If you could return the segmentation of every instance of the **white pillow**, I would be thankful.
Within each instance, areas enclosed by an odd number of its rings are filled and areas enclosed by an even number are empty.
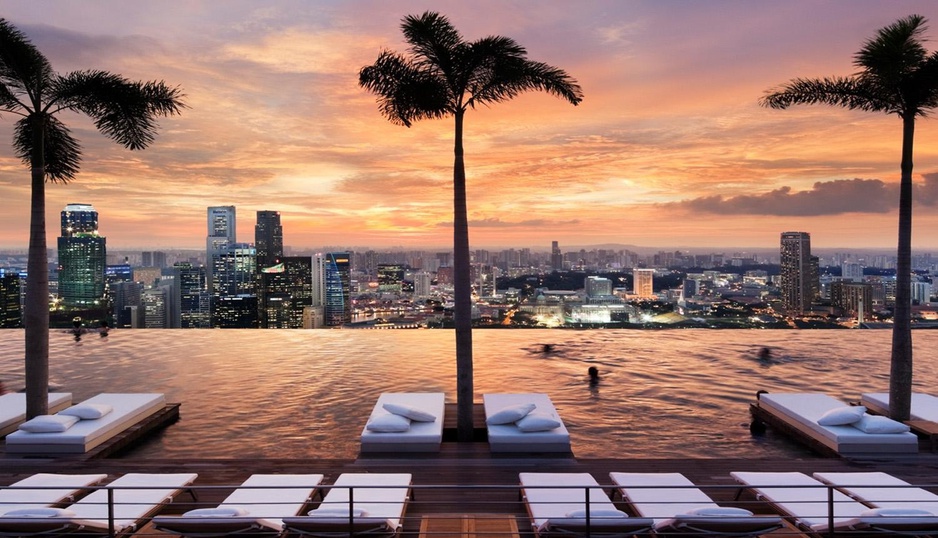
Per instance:
[[[232,506],[230,507],[205,508],[189,510],[182,515],[185,517],[236,517],[248,515],[249,511],[245,508]]]
[[[34,433],[57,433],[65,431],[79,421],[78,417],[63,415],[39,415],[25,422],[19,426],[19,430]]]
[[[860,517],[934,517],[934,514],[926,510],[909,508],[877,508],[864,511],[860,513]]]
[[[68,509],[60,508],[48,508],[37,507],[33,508],[27,508],[14,510],[4,513],[1,517],[22,518],[50,518],[54,517],[65,518],[75,517],[76,513]]]
[[[396,433],[405,432],[410,429],[410,419],[396,414],[386,413],[373,418],[366,424],[366,429],[370,431],[382,433]]]
[[[733,507],[709,507],[690,510],[685,515],[708,517],[729,517],[752,516],[753,512],[745,509]]]
[[[589,511],[590,518],[620,518],[629,517],[626,513],[618,510],[604,509],[595,509]],[[569,512],[564,516],[567,518],[575,519],[586,518],[587,516],[587,510],[584,509],[580,509]]]
[[[885,434],[904,433],[910,431],[909,426],[884,416],[866,415],[857,422],[853,424],[854,427],[866,433],[877,434]]]
[[[98,419],[110,413],[113,409],[112,405],[105,404],[81,403],[70,407],[57,413],[60,415],[66,415],[78,417],[79,419],[88,420]]]
[[[536,406],[532,403],[522,404],[503,408],[486,419],[486,425],[497,425],[513,423],[524,417],[534,410]]]
[[[418,422],[433,422],[436,420],[436,416],[431,413],[407,405],[390,403],[385,403],[382,407],[387,411],[393,414],[402,416]]]
[[[866,407],[862,406],[844,406],[831,409],[822,415],[816,422],[820,425],[828,426],[845,425],[852,424],[860,420],[866,412]]]
[[[350,514],[350,510],[347,508],[318,508],[308,512],[308,516],[322,518],[348,518]],[[352,517],[357,518],[364,517],[369,515],[367,511],[363,509],[355,509],[351,511]]]
[[[525,432],[536,432],[553,430],[560,426],[561,422],[548,414],[536,412],[532,412],[522,418],[515,423],[520,431]]]

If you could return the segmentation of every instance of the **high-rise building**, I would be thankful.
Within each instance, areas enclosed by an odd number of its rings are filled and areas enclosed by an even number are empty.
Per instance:
[[[167,256],[165,252],[157,251],[143,251],[141,254],[141,265],[144,267],[156,267],[161,268],[166,266],[166,262]]]
[[[312,267],[312,306],[321,306],[323,310],[323,322],[325,326],[340,326],[351,321],[351,299],[350,295],[351,285],[350,256],[348,252],[319,253],[314,257]]]
[[[608,296],[612,295],[612,282],[610,279],[596,276],[588,276],[585,281],[585,292],[587,297],[592,297]]]
[[[306,257],[283,257],[279,263],[271,267],[261,269],[259,287],[264,292],[258,294],[258,327],[263,328],[303,328],[303,309],[312,304],[312,257]]]
[[[655,270],[653,269],[641,268],[633,268],[633,286],[635,295],[642,298],[655,298],[656,296],[654,292],[653,281]]]
[[[817,288],[813,276],[817,271],[812,268],[812,260],[810,244],[810,235],[805,232],[783,232],[780,238],[780,287],[783,306],[788,313],[798,315],[809,311]]]
[[[217,255],[227,251],[231,245],[236,244],[236,206],[216,206],[207,208],[207,237],[206,241],[207,279],[210,289],[212,289],[213,273],[213,258]]]
[[[212,325],[216,328],[257,328],[257,298],[253,295],[230,295],[214,298],[212,310]]]
[[[398,264],[380,264],[376,268],[377,272],[378,290],[382,292],[387,292],[400,293],[402,289],[402,285],[405,271],[403,266]]]
[[[842,262],[842,279],[857,282],[861,282],[863,279],[863,273],[861,264],[856,262]]]
[[[14,328],[22,326],[22,311],[20,298],[21,292],[20,279],[18,271],[5,270],[0,269],[0,328]]]
[[[283,256],[283,231],[280,218],[280,213],[276,211],[257,211],[257,217],[255,229],[255,246],[257,257],[257,265],[258,271],[276,265]]]
[[[61,213],[61,235],[58,239],[58,294],[67,307],[90,308],[100,305],[105,297],[106,239],[98,234],[98,214],[90,204],[68,204]]]
[[[563,255],[559,246],[558,241],[552,241],[551,256],[551,268],[555,271],[559,271],[563,269]]]
[[[176,302],[180,308],[179,316],[181,328],[207,328],[211,327],[210,293],[207,288],[205,266],[195,266],[187,262],[180,262],[173,265],[177,285],[176,289],[179,295]]]

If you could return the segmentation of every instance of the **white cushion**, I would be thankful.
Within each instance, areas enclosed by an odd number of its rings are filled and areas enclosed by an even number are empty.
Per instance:
[[[531,403],[521,404],[508,407],[502,409],[487,418],[486,425],[496,425],[507,424],[516,422],[530,413],[536,408],[535,404]]]
[[[913,517],[932,516],[935,515],[926,510],[909,508],[877,508],[861,512],[860,517]]]
[[[685,514],[690,515],[708,517],[739,517],[752,516],[753,512],[745,509],[733,507],[708,507],[690,510]]]
[[[347,508],[318,508],[308,512],[308,515],[312,517],[327,518],[348,518],[351,511]],[[353,509],[351,513],[354,518],[364,517],[369,515],[367,511],[363,509]]]
[[[60,415],[66,415],[78,417],[79,419],[88,420],[98,419],[110,413],[113,409],[112,405],[105,404],[81,403],[70,407],[57,413]]]
[[[553,430],[557,428],[561,425],[560,421],[549,415],[543,413],[531,412],[519,420],[515,423],[520,431],[525,432],[536,432]]]
[[[899,433],[905,433],[910,431],[909,426],[891,419],[883,416],[866,415],[857,422],[853,424],[854,427],[866,433],[884,434]]]
[[[410,419],[396,414],[388,413],[374,417],[367,423],[366,428],[370,431],[385,433],[396,433],[405,432],[410,429]]]
[[[403,404],[385,403],[382,407],[391,414],[399,415],[418,422],[433,422],[436,420],[436,416],[431,413]]]
[[[236,517],[248,515],[249,511],[245,508],[231,506],[233,507],[204,508],[189,510],[182,515],[185,517]]]
[[[79,421],[78,417],[63,415],[39,415],[25,422],[19,426],[20,430],[31,433],[59,433],[65,431]]]
[[[50,518],[54,517],[65,518],[75,517],[76,513],[68,509],[60,508],[48,508],[37,507],[33,508],[29,508],[14,510],[4,513],[1,517],[22,518]]]
[[[866,407],[862,406],[845,406],[832,409],[823,414],[817,421],[818,425],[830,426],[845,425],[852,424],[860,420],[866,412]]]
[[[604,509],[594,509],[589,511],[590,518],[624,518],[629,516],[626,513],[618,510]],[[569,512],[564,516],[567,518],[575,519],[586,518],[587,516],[587,510],[584,509],[580,509]]]

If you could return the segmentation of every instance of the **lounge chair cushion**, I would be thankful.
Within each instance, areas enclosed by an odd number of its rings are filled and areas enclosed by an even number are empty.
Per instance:
[[[308,516],[322,518],[348,518],[350,515],[350,510],[341,508],[318,508],[308,512]],[[351,511],[351,516],[357,518],[364,517],[369,515],[367,511],[363,509],[356,509]]]
[[[66,431],[72,426],[79,421],[78,417],[63,415],[39,415],[19,425],[19,430],[31,433],[58,433]]]
[[[733,507],[706,507],[690,510],[685,514],[688,515],[706,517],[744,517],[751,516],[754,514],[750,510]]]
[[[874,508],[861,513],[859,517],[932,517],[935,515],[926,510],[910,508]]]
[[[628,515],[620,510],[598,509],[591,510],[588,512],[584,508],[566,513],[566,518],[576,518],[581,519],[587,517],[587,513],[592,518],[628,517]]]
[[[887,417],[874,415],[866,415],[852,425],[865,433],[889,434],[898,433],[905,433],[910,431],[909,426],[891,419]]]
[[[560,421],[549,415],[543,413],[531,412],[517,421],[515,423],[519,430],[523,432],[536,432],[553,430],[557,428],[561,425]]]
[[[824,413],[816,422],[820,425],[829,426],[846,425],[855,423],[861,419],[866,412],[866,407],[862,406],[844,406],[832,409]]]
[[[58,415],[65,415],[74,416],[83,420],[91,420],[98,419],[113,411],[113,406],[106,404],[82,403],[70,407],[59,412]]]
[[[390,413],[386,413],[373,418],[367,423],[366,427],[369,431],[385,433],[396,433],[405,432],[410,429],[410,419],[402,416]]]
[[[391,414],[403,416],[413,421],[422,422],[434,422],[437,417],[433,414],[417,408],[408,405],[391,403],[385,403],[382,407]]]
[[[50,507],[44,508],[38,507],[34,508],[14,510],[5,513],[2,517],[19,518],[68,518],[76,516],[76,512],[62,508],[54,508]]]
[[[536,405],[532,403],[525,403],[504,408],[496,412],[487,418],[486,425],[498,425],[514,423],[525,417],[535,409]]]
[[[190,510],[182,514],[186,517],[202,517],[206,518],[211,517],[237,517],[249,515],[249,511],[245,508],[237,507],[230,507],[204,508]]]

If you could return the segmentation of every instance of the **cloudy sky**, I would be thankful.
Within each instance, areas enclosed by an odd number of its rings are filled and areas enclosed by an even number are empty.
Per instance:
[[[86,118],[63,116],[83,144],[84,158],[78,179],[67,185],[48,185],[47,200],[50,245],[58,234],[59,211],[69,202],[94,204],[110,248],[205,247],[207,205],[237,205],[239,240],[252,242],[256,210],[281,210],[286,244],[296,247],[437,247],[451,245],[452,119],[425,121],[408,128],[392,125],[379,114],[374,97],[357,86],[357,73],[384,49],[407,51],[399,29],[402,16],[433,10],[445,14],[468,41],[491,35],[509,36],[528,49],[529,58],[566,69],[582,86],[585,99],[578,107],[545,94],[532,93],[467,115],[465,144],[472,248],[565,246],[615,243],[654,247],[739,249],[775,247],[782,231],[808,231],[816,247],[895,248],[901,128],[898,117],[817,106],[770,111],[757,104],[764,92],[792,78],[853,74],[853,54],[880,28],[915,12],[933,21],[928,48],[938,48],[938,4],[934,0],[730,1],[615,0],[591,1],[243,0],[207,1],[5,0],[0,15],[24,31],[60,73],[97,68],[141,80],[162,80],[183,90],[189,108],[180,116],[162,120],[158,140],[147,151],[129,152],[98,133]],[[12,115],[0,115],[0,247],[24,248],[28,240],[29,172],[10,149]],[[938,120],[924,119],[916,128],[914,248],[938,250]]]

